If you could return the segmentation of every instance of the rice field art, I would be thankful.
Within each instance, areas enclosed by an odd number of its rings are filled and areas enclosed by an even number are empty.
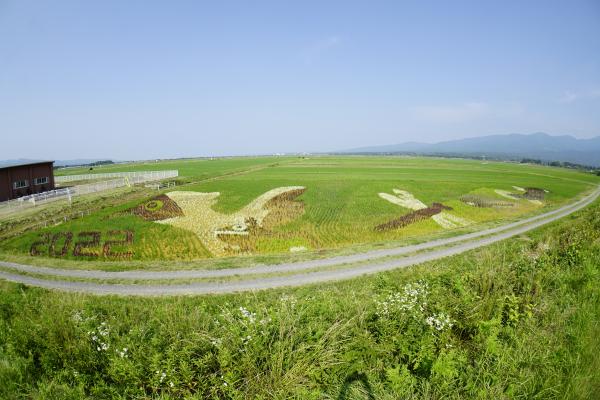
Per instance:
[[[443,228],[448,229],[467,226],[473,223],[472,221],[455,215],[449,212],[453,209],[440,203],[434,203],[429,207],[424,203],[416,198],[408,191],[397,189],[393,189],[394,194],[384,193],[379,193],[379,197],[389,202],[414,211],[399,218],[377,226],[376,229],[380,231],[402,227],[426,218],[430,218]]]
[[[164,219],[180,217],[184,215],[182,210],[175,201],[171,199],[168,195],[160,195],[154,197],[138,206],[134,207],[131,211],[134,215],[137,215],[146,220],[151,221],[164,220]]]
[[[530,187],[524,188],[517,186],[512,186],[516,193],[509,191],[497,189],[495,191],[497,194],[505,198],[513,200],[525,199],[533,204],[541,206],[545,195],[548,191],[544,189]]]
[[[293,219],[302,213],[302,204],[293,200],[305,191],[304,186],[277,187],[268,191],[237,212],[228,214],[218,212],[212,209],[221,193],[217,192],[207,193],[188,191],[178,191],[167,193],[167,197],[182,210],[182,215],[156,221],[156,222],[186,229],[196,234],[210,252],[214,255],[219,256],[242,250],[239,244],[227,243],[231,237],[246,237],[257,234],[261,231]],[[244,250],[248,250],[247,244]]]
[[[581,171],[531,165],[471,160],[413,157],[316,156],[309,157],[248,157],[215,159],[171,160],[114,165],[103,168],[97,172],[124,172],[144,170],[179,170],[177,185],[160,191],[135,187],[135,196],[116,196],[109,199],[98,198],[91,213],[85,203],[77,210],[67,207],[36,216],[25,224],[0,222],[0,255],[17,259],[34,257],[40,262],[82,263],[87,267],[110,265],[119,268],[143,267],[146,261],[201,262],[205,264],[248,262],[268,256],[278,260],[299,259],[360,251],[364,249],[398,246],[480,229],[517,220],[570,203],[594,189],[599,178]],[[81,211],[84,216],[73,220],[62,220],[61,215]],[[12,226],[28,226],[25,230],[10,231]]]

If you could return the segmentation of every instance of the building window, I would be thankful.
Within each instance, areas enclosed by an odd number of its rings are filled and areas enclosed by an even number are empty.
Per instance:
[[[42,177],[40,178],[34,178],[33,183],[34,181],[34,185],[38,185],[47,184],[48,182],[48,177]]]
[[[29,186],[28,181],[26,180],[21,180],[13,183],[13,188],[16,189],[24,188]]]

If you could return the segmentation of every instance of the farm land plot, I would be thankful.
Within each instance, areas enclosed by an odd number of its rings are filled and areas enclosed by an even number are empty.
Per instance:
[[[62,168],[55,171],[55,176],[103,173],[124,172],[158,171],[165,170],[178,170],[181,178],[197,181],[203,179],[208,179],[223,175],[246,171],[250,169],[263,167],[283,160],[271,157],[237,157],[235,158],[193,159],[151,161],[105,165],[94,167],[92,171],[85,167]]]
[[[513,219],[566,203],[598,183],[597,177],[573,170],[507,163],[483,163],[473,160],[400,157],[324,157],[309,158],[291,157],[233,158],[213,160],[179,160],[107,166],[93,170],[97,172],[179,169],[181,182],[188,182],[175,190],[219,194],[212,210],[224,214],[236,213],[265,193],[277,188],[301,186],[306,189],[293,201],[301,203],[302,212],[296,213],[294,218],[247,237],[238,236],[226,255],[288,254],[293,249],[313,251],[373,243],[398,242],[414,240],[443,232],[444,228],[430,218],[424,218],[397,229],[377,230],[378,226],[400,218],[411,210],[381,199],[377,193],[390,193],[394,190],[407,191],[426,206],[439,203],[451,209],[450,214],[473,223],[469,228],[476,229],[478,224]],[[32,244],[40,240],[40,235],[66,233],[36,252],[38,256],[82,260],[115,261],[113,254],[127,254],[122,248],[129,247],[131,260],[190,260],[207,258],[215,256],[193,232],[142,218],[131,211],[153,200],[149,198],[141,202],[131,202],[107,209],[84,218],[20,236],[3,242],[0,251],[10,254],[30,254]],[[547,191],[540,205],[523,199],[513,200],[514,206],[479,207],[460,201],[463,196],[481,196],[486,199],[495,199],[501,204],[508,199],[498,195],[495,190],[515,192],[514,187],[543,189]],[[132,243],[126,246],[116,243],[114,247],[123,251],[105,252],[104,245],[105,240],[125,240],[114,232],[130,231],[134,234]],[[90,241],[90,232],[98,232],[102,239],[87,244],[86,258],[74,249],[78,242]],[[86,172],[67,168],[69,174]],[[64,243],[69,234],[73,235],[72,243]]]

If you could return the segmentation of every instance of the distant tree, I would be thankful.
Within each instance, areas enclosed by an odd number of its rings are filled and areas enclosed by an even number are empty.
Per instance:
[[[537,159],[524,158],[519,162],[523,163],[534,164],[543,164],[543,162],[541,160]]]
[[[95,166],[106,165],[113,164],[115,163],[111,160],[100,160],[102,161],[97,161],[89,164],[87,164],[91,166]]]

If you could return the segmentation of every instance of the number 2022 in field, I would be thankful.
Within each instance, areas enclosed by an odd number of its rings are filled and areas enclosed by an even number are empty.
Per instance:
[[[108,258],[130,258],[133,254],[132,250],[122,251],[114,251],[114,246],[122,249],[127,248],[133,244],[134,232],[129,230],[112,230],[105,233],[104,240],[101,232],[97,231],[87,231],[78,233],[75,241],[73,232],[68,232],[46,233],[40,234],[40,239],[32,244],[30,250],[30,254],[34,256],[46,255],[56,257],[65,257],[71,251],[73,256],[78,257],[87,257],[94,258],[102,256]]]

